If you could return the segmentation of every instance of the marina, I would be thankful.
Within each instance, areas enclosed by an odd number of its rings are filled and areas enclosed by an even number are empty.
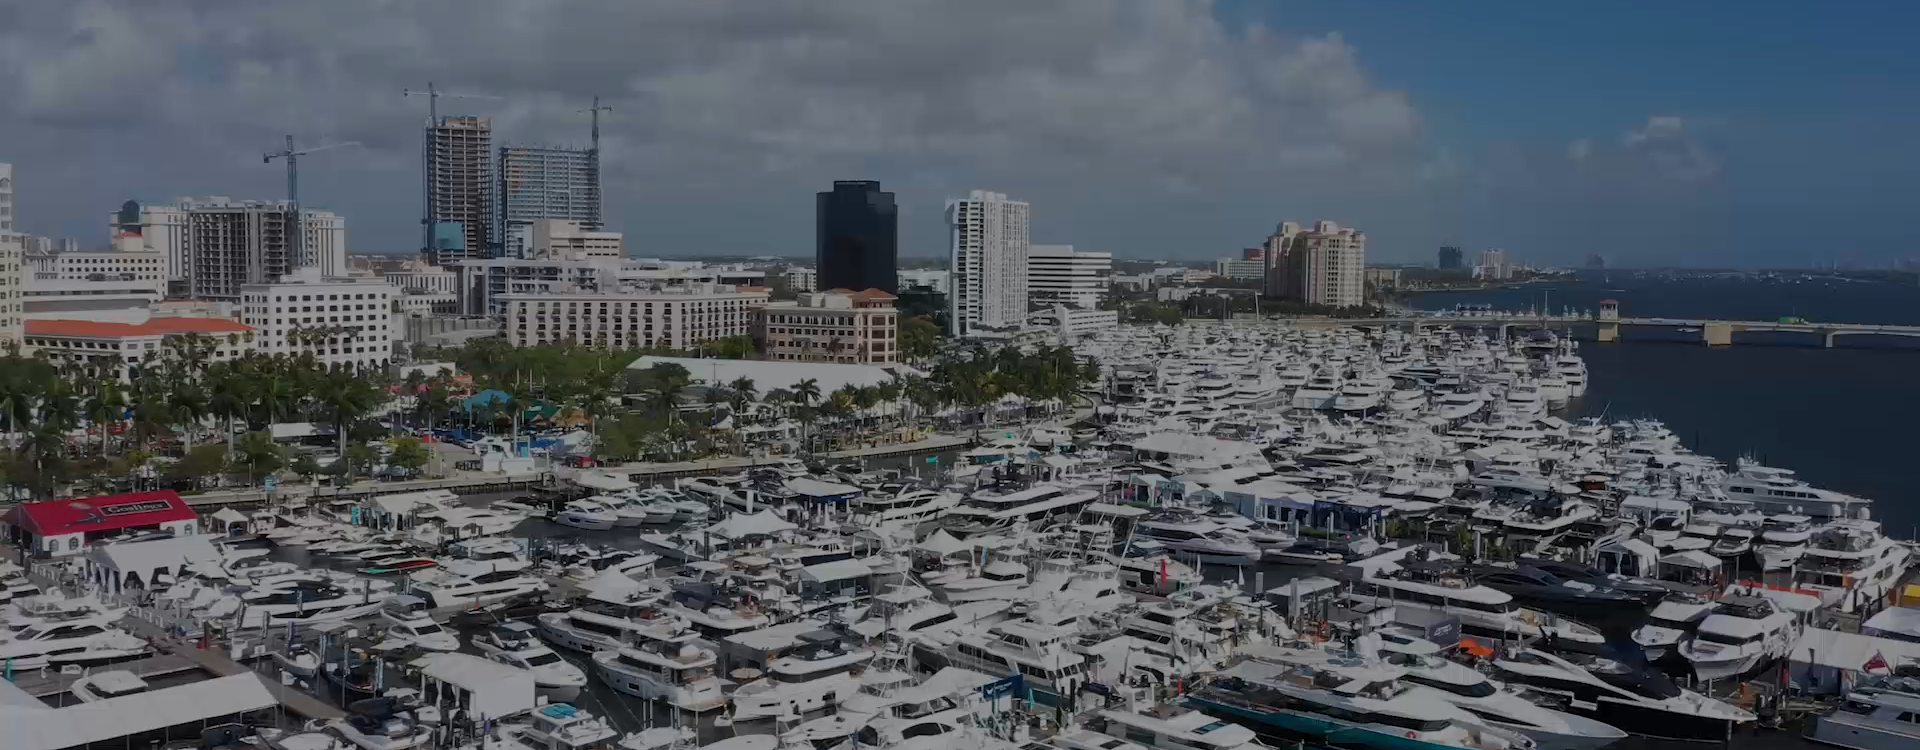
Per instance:
[[[1890,748],[1911,737],[1897,718],[1920,701],[1920,598],[1908,592],[1914,547],[1880,527],[1872,500],[1801,481],[1788,457],[1715,459],[1654,418],[1607,419],[1568,412],[1596,383],[1578,341],[1555,333],[1460,326],[1303,326],[1229,322],[1104,329],[1074,347],[1100,371],[1069,416],[826,456],[576,469],[500,486],[437,486],[201,503],[167,492],[88,498],[86,508],[125,508],[69,546],[56,500],[10,510],[4,636],[9,712],[67,712],[221,685],[235,697],[128,733],[186,747],[333,748],[994,747],[1272,747],[1550,749],[1724,744],[1749,735],[1790,742],[1872,734]],[[113,742],[52,733],[34,749]]]

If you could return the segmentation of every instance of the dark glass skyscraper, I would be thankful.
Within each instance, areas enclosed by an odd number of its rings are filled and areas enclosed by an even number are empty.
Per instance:
[[[831,191],[817,193],[816,234],[817,289],[844,288],[852,290],[876,289],[897,293],[897,246],[898,216],[894,193],[882,191],[878,181],[836,181]]]

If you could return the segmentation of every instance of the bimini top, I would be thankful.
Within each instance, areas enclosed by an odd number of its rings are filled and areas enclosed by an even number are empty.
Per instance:
[[[6,523],[43,537],[86,532],[107,532],[155,525],[160,523],[195,519],[195,513],[175,491],[164,490],[80,499],[46,501],[21,504],[8,511],[4,519]]]

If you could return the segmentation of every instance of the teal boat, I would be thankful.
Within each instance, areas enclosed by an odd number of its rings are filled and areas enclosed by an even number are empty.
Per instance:
[[[1185,699],[1189,707],[1248,727],[1265,736],[1287,744],[1299,739],[1343,747],[1389,750],[1533,750],[1534,741],[1522,735],[1489,726],[1462,709],[1418,691],[1408,691],[1399,683],[1400,669],[1355,660],[1316,665],[1282,665],[1253,661],[1243,662],[1199,687]]]

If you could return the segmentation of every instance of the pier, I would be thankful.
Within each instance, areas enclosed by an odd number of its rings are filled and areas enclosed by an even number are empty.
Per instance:
[[[1497,313],[1478,315],[1395,316],[1351,319],[1289,319],[1291,325],[1306,328],[1391,325],[1417,328],[1422,327],[1456,326],[1498,328],[1504,338],[1515,328],[1573,331],[1576,327],[1592,331],[1592,338],[1602,344],[1621,340],[1623,328],[1673,329],[1698,333],[1700,342],[1713,347],[1731,346],[1736,343],[1733,334],[1743,332],[1790,333],[1818,336],[1823,348],[1834,348],[1837,339],[1844,336],[1873,335],[1920,339],[1920,326],[1814,322],[1783,319],[1774,321],[1621,317],[1616,304],[1604,300],[1598,315],[1528,315],[1516,313]]]

